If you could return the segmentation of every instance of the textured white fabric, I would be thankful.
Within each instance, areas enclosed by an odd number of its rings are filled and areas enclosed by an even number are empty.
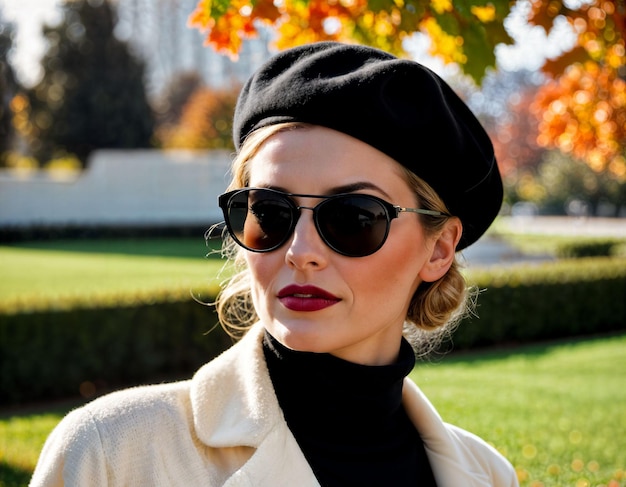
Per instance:
[[[190,381],[128,389],[105,396],[68,414],[49,436],[30,484],[34,487],[47,486],[239,486],[306,487],[319,485],[285,422],[272,387],[262,349],[263,328],[257,324],[240,342],[201,368]],[[443,422],[432,406],[413,382],[406,378],[403,393],[403,402],[409,416],[422,436],[439,487],[514,487],[518,485],[514,469],[498,452],[476,436]]]

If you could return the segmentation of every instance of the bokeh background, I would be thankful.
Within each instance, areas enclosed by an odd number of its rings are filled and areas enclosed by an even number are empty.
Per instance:
[[[219,328],[211,303],[233,268],[220,255],[220,228],[204,233],[220,220],[216,197],[226,188],[233,149],[230,137],[232,114],[238,91],[246,78],[278,49],[314,40],[339,40],[369,44],[417,60],[439,73],[463,97],[491,134],[505,185],[505,204],[489,234],[461,255],[469,282],[481,290],[475,316],[466,317],[449,341],[419,363],[412,375],[446,419],[481,435],[509,457],[523,486],[626,487],[626,251],[626,7],[623,1],[500,0],[463,2],[455,0],[217,1],[173,0],[0,0],[0,486],[27,485],[46,435],[68,410],[117,388],[185,378],[234,341]]]

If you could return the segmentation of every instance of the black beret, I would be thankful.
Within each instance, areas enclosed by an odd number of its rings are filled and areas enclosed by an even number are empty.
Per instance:
[[[473,243],[485,232],[497,215],[502,203],[503,189],[491,141],[482,126],[466,105],[443,80],[429,69],[413,61],[400,59],[382,51],[368,47],[330,42],[319,42],[280,52],[259,69],[244,85],[235,110],[233,131],[235,146],[239,150],[246,137],[255,130],[265,126],[294,121],[324,126],[352,136],[376,148],[392,158],[424,180],[438,193],[452,214],[460,218],[463,225],[463,234],[457,249],[461,250]]]

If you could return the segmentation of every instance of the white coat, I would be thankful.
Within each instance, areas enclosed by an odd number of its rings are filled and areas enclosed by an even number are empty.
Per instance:
[[[272,386],[262,350],[263,328],[257,323],[240,342],[201,368],[191,380],[169,384],[133,388],[107,395],[68,414],[47,439],[31,482],[31,487],[50,486],[224,486],[310,487],[320,486],[284,419]],[[478,437],[444,422],[416,385],[407,378],[403,388],[403,403],[409,417],[422,436],[438,487],[513,487],[518,485],[514,469],[498,452]]]

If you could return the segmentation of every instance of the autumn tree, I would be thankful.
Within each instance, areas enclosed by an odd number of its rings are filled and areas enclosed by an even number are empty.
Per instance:
[[[116,20],[115,11],[106,0],[67,0],[63,5],[63,20],[57,27],[44,26],[44,35],[48,45],[48,50],[42,61],[44,76],[40,83],[32,90],[27,100],[21,100],[20,106],[29,113],[29,124],[22,127],[31,142],[33,152],[41,162],[59,154],[70,153],[75,155],[85,164],[90,153],[97,148],[133,148],[150,146],[154,122],[153,114],[148,102],[144,86],[144,65],[130,53],[129,47],[114,36]]]
[[[578,10],[569,9],[563,2],[552,0],[548,6],[537,0],[532,3],[530,22],[551,30],[557,15],[565,16],[578,34],[576,46],[559,59],[547,63],[543,69],[555,78],[541,89],[535,101],[534,108],[540,122],[539,144],[546,147],[553,147],[584,161],[597,173],[604,173],[621,181],[626,181],[626,48],[625,44],[626,24],[625,6],[623,1],[596,1],[582,4]]]
[[[541,84],[545,77],[529,70],[503,71],[491,71],[484,79],[481,90],[474,90],[466,97],[470,107],[482,122],[493,142],[497,160],[504,178],[516,178],[520,173],[528,171],[532,172],[539,164],[545,149],[537,145],[536,139],[538,135],[538,122],[531,108],[531,103],[534,99]]]
[[[157,124],[162,127],[168,125],[174,125],[178,123],[183,112],[185,106],[195,91],[202,87],[203,83],[200,74],[196,71],[176,73],[157,98],[154,104],[157,118]]]
[[[195,90],[189,97],[177,122],[172,124],[167,123],[160,126],[156,132],[158,141],[162,147],[167,148],[214,149],[233,149],[232,138],[232,117],[240,87],[236,86],[228,89],[217,90],[204,86]]]
[[[543,87],[534,101],[534,110],[540,120],[540,134],[537,141],[541,146],[557,148],[563,152],[585,161],[597,173],[606,172],[621,180],[626,180],[626,81],[618,76],[618,71],[607,66],[593,61],[587,62],[570,66],[562,76]]]
[[[528,23],[542,27],[549,35],[553,30],[557,19],[566,19],[577,39],[572,49],[545,63],[544,72],[553,79],[538,95],[534,108],[539,124],[538,143],[547,148],[555,147],[581,158],[595,171],[609,171],[612,176],[622,180],[626,179],[626,163],[624,151],[626,144],[626,121],[624,113],[626,101],[626,45],[626,6],[624,0],[590,0],[578,2],[572,7],[562,0],[285,0],[279,2],[268,0],[200,0],[190,18],[190,24],[206,32],[206,43],[220,51],[236,55],[243,39],[256,35],[259,25],[271,25],[277,32],[276,46],[280,49],[312,41],[331,40],[363,43],[386,50],[401,56],[405,55],[403,41],[416,32],[427,34],[431,40],[431,54],[449,63],[456,63],[477,82],[481,82],[488,68],[495,66],[495,47],[499,44],[511,44],[512,40],[504,28],[504,21],[513,6],[530,1]]]

